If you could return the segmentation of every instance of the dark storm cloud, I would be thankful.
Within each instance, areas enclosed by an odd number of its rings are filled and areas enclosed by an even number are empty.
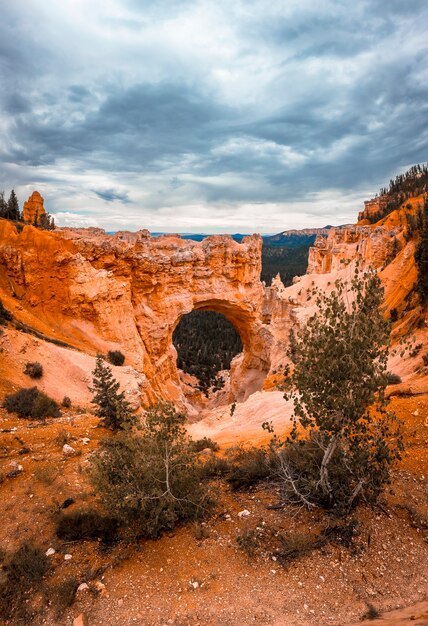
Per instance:
[[[117,90],[107,97],[98,109],[75,121],[63,116],[36,115],[16,116],[14,134],[16,143],[5,159],[32,165],[52,163],[59,159],[72,157],[82,164],[89,161],[94,166],[108,169],[143,170],[153,168],[161,159],[173,159],[188,153],[204,155],[208,153],[211,145],[226,133],[225,127],[234,116],[224,107],[215,107],[208,98],[204,98],[183,85],[169,84],[154,85],[138,85],[122,91]],[[87,98],[87,90],[75,87],[70,89],[74,102]]]
[[[121,192],[117,190],[113,189],[109,189],[97,190],[93,189],[94,193],[100,198],[108,202],[120,201],[124,204],[131,203],[127,192]]]
[[[108,10],[102,2],[88,4],[84,14],[69,1],[49,12],[39,0],[34,1],[30,14],[8,0],[0,28],[1,73],[8,88],[0,91],[1,125],[4,131],[0,154],[5,169],[0,184],[12,187],[11,172],[27,187],[42,180],[47,196],[62,188],[61,203],[68,202],[73,185],[79,186],[79,203],[90,208],[98,197],[107,222],[114,203],[138,205],[145,219],[160,217],[164,208],[177,206],[177,219],[192,219],[192,206],[227,207],[223,222],[232,224],[236,218],[249,231],[247,204],[266,203],[273,219],[287,221],[287,207],[299,202],[313,203],[312,213],[322,216],[326,205],[316,197],[330,192],[348,212],[347,197],[374,192],[403,167],[428,159],[428,54],[427,33],[428,7],[424,1],[326,1],[323,6],[304,0],[268,6],[263,2],[171,2],[157,3],[116,0]]]

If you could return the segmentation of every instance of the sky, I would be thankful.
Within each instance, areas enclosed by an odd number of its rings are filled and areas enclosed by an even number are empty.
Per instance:
[[[110,231],[122,229],[173,232],[275,233],[283,230],[354,222],[364,200],[373,196],[389,179],[413,164],[428,161],[428,2],[424,0],[165,0],[2,0],[0,27],[0,188],[8,194],[13,186],[21,203],[37,188],[45,198],[45,205],[60,226],[98,226]]]

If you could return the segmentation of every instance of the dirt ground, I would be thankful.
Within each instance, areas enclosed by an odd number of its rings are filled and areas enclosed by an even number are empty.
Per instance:
[[[71,625],[77,616],[84,613],[90,626],[136,625],[211,626],[262,625],[282,626],[343,625],[360,620],[370,605],[382,612],[428,600],[428,528],[420,520],[428,522],[428,394],[418,396],[393,398],[392,407],[405,424],[407,455],[395,472],[381,508],[373,510],[362,507],[354,514],[358,523],[352,549],[334,541],[295,561],[282,565],[276,551],[279,534],[287,536],[297,532],[314,532],[333,522],[320,512],[307,512],[290,508],[275,510],[266,507],[278,502],[273,488],[263,484],[245,493],[233,492],[221,481],[212,484],[220,500],[216,512],[203,526],[188,525],[155,541],[122,542],[107,550],[96,541],[73,543],[61,542],[55,535],[55,518],[66,497],[76,501],[68,510],[91,506],[95,501],[85,477],[88,456],[105,434],[93,416],[70,409],[60,418],[41,424],[11,417],[0,408],[0,471],[3,477],[0,487],[0,547],[6,551],[14,550],[23,540],[31,539],[44,549],[54,548],[56,553],[49,557],[51,566],[44,582],[45,592],[28,597],[29,605],[40,612],[34,624]],[[80,584],[86,582],[89,588],[78,592],[72,606],[56,612],[56,590],[70,577]],[[237,544],[237,536],[253,530],[260,541],[251,557]],[[69,458],[63,454],[62,447],[66,440],[77,452]],[[15,477],[6,477],[18,463],[24,469]],[[238,512],[249,510],[249,516],[239,517]]]

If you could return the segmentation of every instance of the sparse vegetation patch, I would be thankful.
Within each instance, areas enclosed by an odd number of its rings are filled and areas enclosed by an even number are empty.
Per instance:
[[[57,402],[42,392],[35,386],[30,388],[23,388],[12,394],[6,395],[3,405],[6,410],[10,413],[15,413],[20,417],[38,419],[44,419],[47,417],[60,417],[60,412]]]

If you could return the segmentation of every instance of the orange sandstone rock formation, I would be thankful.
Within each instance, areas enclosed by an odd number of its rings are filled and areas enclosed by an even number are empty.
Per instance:
[[[35,225],[39,223],[41,216],[45,214],[46,212],[44,208],[44,200],[38,191],[34,191],[28,199],[24,204],[23,209],[23,216],[24,222]]]
[[[246,237],[240,245],[227,236],[208,237],[201,242],[186,241],[177,236],[151,237],[148,231],[124,232],[111,236],[98,229],[42,231],[27,225],[19,234],[12,223],[3,220],[0,225],[0,290],[18,318],[46,334],[92,354],[118,348],[126,355],[126,362],[142,374],[142,401],[146,404],[162,397],[184,402],[176,364],[176,352],[172,344],[172,333],[182,315],[196,309],[209,309],[221,312],[234,324],[241,336],[244,348],[243,353],[234,360],[231,373],[231,399],[244,400],[248,394],[261,388],[270,366],[270,345],[272,337],[262,319],[263,287],[260,281],[261,236]]]
[[[363,265],[373,265],[379,272],[385,286],[387,309],[396,308],[401,316],[396,326],[403,335],[418,313],[415,292],[416,270],[413,256],[415,240],[405,240],[406,212],[403,207],[374,226],[362,225],[331,229],[326,239],[319,236],[309,254],[308,273],[295,279],[294,284],[285,288],[278,276],[267,288],[260,281],[262,239],[256,234],[238,243],[228,236],[212,236],[198,243],[172,235],[153,238],[146,229],[135,233],[120,232],[110,236],[100,229],[62,229],[43,231],[27,224],[20,234],[11,222],[0,220],[0,298],[17,319],[49,337],[65,342],[93,359],[95,353],[116,349],[124,353],[129,371],[123,375],[133,381],[133,405],[146,405],[159,399],[170,399],[190,409],[176,364],[176,352],[172,342],[172,334],[182,315],[196,309],[209,309],[223,313],[237,329],[243,342],[243,353],[232,360],[229,389],[223,392],[218,405],[234,401],[243,401],[256,391],[272,388],[278,369],[285,364],[290,331],[316,310],[313,286],[331,291],[337,278],[350,279],[357,259]],[[408,377],[414,376],[415,363],[411,362],[404,367],[404,361],[394,365],[393,370]],[[84,375],[79,374],[87,394],[90,370]],[[419,327],[417,340],[426,341],[426,328]],[[81,371],[86,360],[73,358],[76,367]],[[51,359],[66,358],[55,353]]]

